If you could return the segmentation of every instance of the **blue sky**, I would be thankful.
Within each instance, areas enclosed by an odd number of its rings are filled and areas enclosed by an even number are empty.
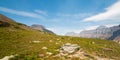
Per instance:
[[[63,35],[64,34],[68,32],[79,32],[83,30],[88,30],[93,29],[101,25],[111,26],[116,25],[120,23],[120,7],[119,9],[120,4],[120,0],[0,0],[0,14],[3,14],[15,20],[15,21],[23,23],[29,25],[29,26],[33,24],[39,24],[44,26],[50,30],[51,30],[57,34]]]

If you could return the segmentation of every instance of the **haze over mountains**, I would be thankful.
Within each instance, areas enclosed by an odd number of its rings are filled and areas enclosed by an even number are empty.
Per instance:
[[[73,32],[65,34],[68,36],[75,36],[79,37],[92,38],[98,38],[103,39],[116,40],[116,39],[119,40],[120,32],[120,25],[116,26],[110,27],[103,26],[100,26],[93,30],[86,30],[82,31],[79,33],[75,33]]]

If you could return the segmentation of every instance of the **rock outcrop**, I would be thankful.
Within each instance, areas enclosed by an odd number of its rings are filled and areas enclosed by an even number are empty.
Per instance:
[[[81,47],[76,44],[65,43],[67,44],[63,45],[60,49],[62,54],[63,53],[72,53],[79,50],[80,48]]]

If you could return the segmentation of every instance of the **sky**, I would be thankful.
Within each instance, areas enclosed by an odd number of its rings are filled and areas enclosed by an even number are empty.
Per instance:
[[[120,24],[120,0],[0,0],[0,14],[2,14],[18,22],[23,23],[29,26],[33,24],[37,24],[45,26],[48,29],[59,35],[63,35],[68,32],[74,32],[78,33],[83,30],[87,30],[94,29],[101,25],[105,25],[105,26],[109,27]]]

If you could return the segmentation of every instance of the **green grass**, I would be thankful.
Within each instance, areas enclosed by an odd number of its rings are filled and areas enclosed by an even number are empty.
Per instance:
[[[3,58],[4,56],[15,55],[17,54],[19,56],[15,57],[20,59],[27,60],[35,60],[39,59],[38,60],[43,58],[44,59],[48,60],[49,59],[53,59],[58,58],[58,60],[62,60],[61,59],[60,57],[51,57],[59,53],[59,51],[55,51],[58,49],[63,45],[66,43],[71,43],[80,45],[80,49],[82,49],[86,52],[91,54],[96,55],[103,57],[113,58],[120,57],[120,45],[115,42],[106,40],[95,39],[85,38],[72,37],[64,36],[59,36],[52,34],[50,34],[34,30],[26,30],[14,28],[4,27],[0,27],[0,58]],[[51,56],[49,56],[45,53],[47,52],[51,52],[54,54]],[[41,49],[43,47],[45,46],[49,49],[45,50]],[[40,54],[44,54],[44,57],[39,57],[38,55]],[[40,41],[40,43],[34,43],[31,41]],[[105,50],[105,48],[108,48],[113,50]],[[75,59],[79,59],[77,58],[72,58]],[[93,43],[94,41],[94,45]],[[59,44],[56,44],[57,43]]]

